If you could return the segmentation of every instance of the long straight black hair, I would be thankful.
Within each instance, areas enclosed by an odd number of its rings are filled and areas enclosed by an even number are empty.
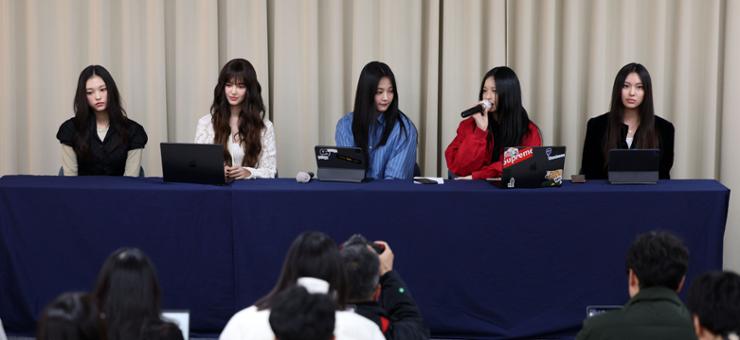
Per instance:
[[[91,65],[83,69],[79,77],[74,100],[74,106],[75,118],[74,123],[77,133],[76,147],[75,150],[78,158],[88,158],[91,156],[90,151],[89,139],[90,135],[90,119],[94,119],[94,109],[90,107],[87,97],[86,86],[87,81],[94,76],[99,76],[105,84],[107,93],[107,101],[106,112],[108,113],[110,124],[110,128],[115,130],[123,140],[124,145],[128,143],[128,125],[126,113],[122,106],[119,92],[116,84],[110,73],[103,66],[97,65]]]
[[[342,309],[346,306],[348,295],[347,280],[338,247],[334,241],[326,234],[315,231],[308,231],[301,234],[293,241],[286,255],[279,278],[274,287],[267,295],[259,299],[255,304],[259,310],[269,309],[278,294],[295,285],[298,278],[303,277],[313,277],[329,282],[331,292],[336,295],[337,306]]]
[[[134,248],[122,248],[112,253],[102,267],[98,277],[94,293],[99,309],[104,314],[109,340],[138,339],[147,327],[162,323],[160,301],[160,285],[153,265],[149,259],[141,250]]]
[[[256,71],[250,62],[244,59],[239,58],[231,60],[225,64],[220,72],[217,84],[214,89],[214,99],[211,107],[212,121],[214,132],[214,144],[222,144],[225,160],[233,166],[256,166],[262,149],[261,140],[261,134],[265,126],[264,121],[265,108],[261,94],[261,86],[258,81]],[[228,150],[228,144],[231,133],[229,122],[231,112],[229,103],[225,93],[225,85],[232,81],[235,85],[243,83],[246,87],[245,99],[242,101],[238,127],[238,138],[245,153],[242,164],[232,164],[231,156]]]
[[[381,146],[386,144],[388,138],[396,123],[399,122],[402,130],[405,134],[406,129],[401,116],[403,115],[398,108],[399,95],[394,74],[388,65],[377,61],[373,61],[364,66],[360,75],[356,91],[353,115],[352,130],[355,144],[367,152],[369,144],[369,129],[375,123],[379,113],[377,110],[375,102],[375,96],[379,83],[383,77],[387,77],[391,82],[394,94],[393,99],[388,108],[383,114],[385,115],[385,124],[381,138],[379,142],[376,146]]]
[[[527,113],[522,104],[520,83],[518,78],[514,71],[510,68],[505,66],[500,66],[489,70],[484,76],[480,87],[479,100],[483,99],[483,90],[485,82],[488,78],[493,77],[495,84],[497,97],[496,104],[495,119],[488,118],[488,127],[487,146],[489,147],[493,142],[492,160],[497,162],[504,147],[515,146],[521,144],[521,140],[529,131],[529,125],[530,121]]]
[[[658,137],[655,128],[655,118],[651,78],[649,73],[643,65],[636,63],[630,63],[621,68],[616,77],[613,86],[608,123],[607,133],[603,147],[604,159],[608,162],[609,150],[617,148],[622,140],[622,132],[625,107],[622,98],[622,89],[628,75],[632,73],[636,73],[640,79],[643,85],[644,95],[643,100],[638,109],[640,124],[634,136],[636,148],[643,149],[648,149],[658,147]]]

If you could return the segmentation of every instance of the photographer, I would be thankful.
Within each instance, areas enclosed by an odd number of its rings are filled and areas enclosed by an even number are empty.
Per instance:
[[[424,324],[421,314],[405,283],[397,272],[393,271],[394,254],[386,242],[380,241],[370,244],[360,235],[354,235],[344,244],[340,253],[346,269],[349,286],[349,303],[354,304],[355,312],[377,323],[383,333],[387,339],[429,339],[429,330]]]

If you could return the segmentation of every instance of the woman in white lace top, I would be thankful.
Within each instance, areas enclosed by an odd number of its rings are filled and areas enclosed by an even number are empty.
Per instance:
[[[261,87],[257,79],[256,72],[250,62],[244,59],[234,59],[225,64],[220,73],[217,85],[214,90],[214,99],[211,109],[211,113],[199,119],[195,136],[195,143],[206,144],[210,143],[223,145],[225,163],[224,170],[226,178],[235,179],[274,178],[276,174],[276,150],[273,124],[265,117],[265,109],[261,94]]]

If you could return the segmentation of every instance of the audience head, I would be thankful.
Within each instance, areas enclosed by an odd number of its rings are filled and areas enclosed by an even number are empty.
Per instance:
[[[329,283],[331,291],[329,295],[335,295],[337,305],[342,308],[346,305],[347,298],[346,277],[337,245],[329,236],[323,233],[314,231],[308,231],[300,234],[292,243],[286,255],[278,281],[270,292],[264,297],[258,300],[255,304],[259,309],[269,309],[276,295],[296,284],[297,279],[301,277],[311,277],[321,279]]]
[[[702,275],[695,280],[688,292],[687,305],[693,316],[694,328],[699,339],[712,339],[716,337],[726,337],[733,333],[740,334],[740,276],[732,272],[710,272]]]
[[[94,295],[98,303],[98,307],[103,314],[108,330],[109,340],[140,338],[142,333],[149,327],[161,324],[160,293],[160,287],[155,270],[150,260],[141,250],[134,248],[122,248],[112,253],[104,263],[98,277]]]
[[[38,324],[37,340],[97,340],[106,338],[99,315],[97,308],[88,294],[79,292],[71,292],[62,294],[53,300],[43,311]]]
[[[344,243],[340,252],[347,275],[348,285],[348,301],[354,303],[371,301],[379,288],[380,268],[380,261],[377,252],[371,248],[366,239],[360,235],[355,235]]]
[[[334,338],[335,312],[335,304],[329,295],[321,293],[311,293],[301,285],[295,285],[277,294],[274,298],[269,317],[269,322],[277,340],[329,340]]]
[[[626,261],[626,267],[629,278],[629,289],[631,297],[637,294],[640,289],[655,287],[663,287],[678,291],[682,288],[688,266],[689,252],[680,239],[670,233],[661,231],[657,232],[654,231],[639,235],[628,250]]]

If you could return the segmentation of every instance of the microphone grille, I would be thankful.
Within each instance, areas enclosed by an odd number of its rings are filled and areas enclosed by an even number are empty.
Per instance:
[[[309,174],[305,172],[301,171],[297,173],[296,177],[296,181],[300,183],[305,183],[309,182],[311,178]]]

